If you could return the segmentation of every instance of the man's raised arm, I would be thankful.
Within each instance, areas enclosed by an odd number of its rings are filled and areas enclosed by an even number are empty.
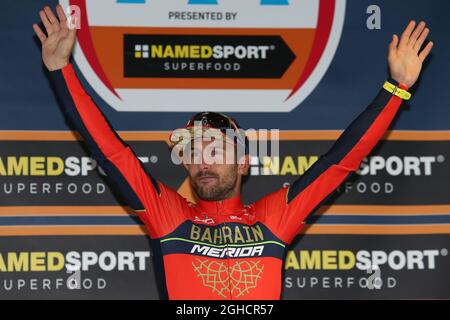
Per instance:
[[[76,28],[69,29],[62,7],[58,4],[57,9],[58,19],[48,6],[40,11],[41,20],[45,27],[47,34],[46,36],[37,24],[32,25],[42,45],[42,56],[44,64],[50,72],[50,79],[55,90],[61,106],[70,123],[83,137],[91,155],[107,174],[110,184],[130,207],[136,211],[145,212],[145,203],[156,199],[155,195],[160,194],[160,188],[158,184],[144,169],[141,163],[131,149],[117,134],[110,125],[101,111],[85,91],[80,83],[72,66],[69,62],[76,38]]]
[[[400,42],[395,34],[390,45],[388,59],[391,78],[387,82],[391,83],[382,88],[374,100],[345,130],[327,153],[323,155],[298,179],[287,189],[285,188],[268,196],[268,209],[267,216],[268,224],[279,230],[279,234],[284,235],[285,241],[289,242],[298,232],[302,226],[302,222],[321,205],[327,198],[347,177],[358,169],[362,161],[371,151],[383,136],[397,113],[404,99],[408,99],[409,95],[407,91],[417,80],[421,71],[423,62],[430,52],[433,45],[432,41],[420,52],[422,46],[429,32],[422,21],[417,27],[415,22],[411,21],[403,33]],[[279,212],[280,201],[286,203],[280,217],[270,212]],[[273,206],[273,210],[269,209]]]

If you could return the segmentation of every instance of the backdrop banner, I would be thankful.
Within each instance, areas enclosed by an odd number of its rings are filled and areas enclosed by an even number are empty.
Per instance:
[[[168,143],[171,131],[184,125],[194,112],[206,110],[228,112],[245,128],[280,130],[279,155],[251,155],[251,165],[242,190],[243,203],[251,203],[302,176],[311,165],[330,148],[342,132],[373,99],[387,77],[387,48],[393,34],[401,32],[411,18],[428,22],[435,47],[413,92],[412,100],[404,104],[389,130],[356,172],[340,186],[311,217],[287,251],[282,281],[284,299],[432,299],[450,298],[450,117],[450,91],[444,88],[450,81],[449,2],[442,0],[425,1],[411,0],[406,7],[402,1],[328,0],[215,1],[165,0],[132,1],[32,0],[26,1],[1,1],[0,6],[0,38],[2,42],[0,88],[0,299],[158,299],[161,286],[155,275],[162,271],[153,259],[159,249],[149,238],[141,221],[110,188],[102,170],[86,151],[82,139],[65,122],[42,65],[39,41],[34,37],[31,25],[39,19],[38,12],[45,4],[70,6],[82,16],[73,63],[85,88],[152,175],[190,200],[194,201],[186,170],[172,161]],[[213,294],[219,292],[220,281],[205,278]],[[252,286],[251,281],[243,280],[242,286]]]

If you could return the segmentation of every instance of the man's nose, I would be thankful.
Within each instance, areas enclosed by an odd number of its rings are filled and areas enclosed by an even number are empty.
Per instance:
[[[203,170],[208,170],[210,167],[209,163],[208,165],[202,158],[202,161],[200,165],[198,166],[200,166],[200,170],[205,171]]]

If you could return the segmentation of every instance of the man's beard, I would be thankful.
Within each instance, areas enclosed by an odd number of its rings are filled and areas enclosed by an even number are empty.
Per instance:
[[[208,171],[200,171],[195,177],[191,177],[190,181],[193,188],[196,194],[200,199],[210,201],[216,201],[223,200],[229,197],[233,190],[236,184],[237,178],[236,172],[232,171],[221,178],[218,174]],[[213,177],[216,179],[216,183],[211,186],[206,186],[200,183],[196,180],[201,177]]]

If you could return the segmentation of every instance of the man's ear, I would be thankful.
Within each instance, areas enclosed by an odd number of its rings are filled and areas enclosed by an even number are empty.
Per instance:
[[[238,164],[238,173],[241,175],[245,175],[249,172],[248,171],[250,164],[250,157],[248,153],[240,158],[240,160]]]

